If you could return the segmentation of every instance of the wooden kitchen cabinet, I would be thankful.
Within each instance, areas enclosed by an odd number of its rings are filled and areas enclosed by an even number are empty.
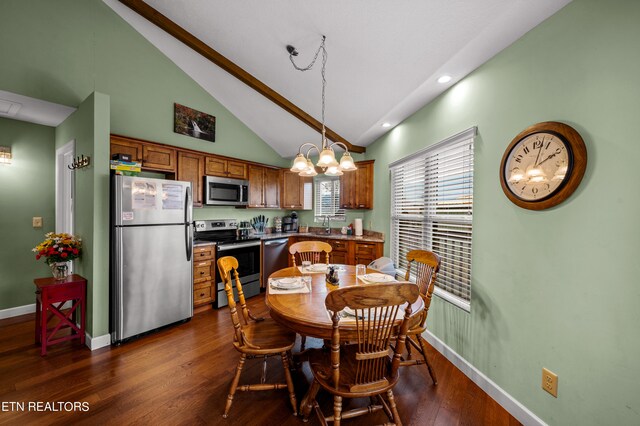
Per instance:
[[[281,200],[280,207],[286,209],[291,209],[302,210],[306,207],[304,205],[305,193],[305,183],[312,183],[312,178],[301,177],[297,172],[293,172],[289,170],[283,169],[281,177]]]
[[[322,241],[331,245],[332,249],[330,256],[331,263],[352,265],[361,264],[367,265],[376,259],[383,256],[384,248],[384,242],[378,242],[360,241],[353,239],[344,239],[324,238],[320,235],[316,237],[306,236],[298,236],[290,238],[290,244],[302,241]]]
[[[214,290],[213,283],[215,280],[215,244],[207,244],[203,245],[195,246],[193,250],[193,301],[194,307],[197,307],[212,303],[214,300],[216,292]]]
[[[143,144],[140,142],[134,141],[127,138],[112,135],[110,143],[110,159],[115,154],[126,154],[131,157],[131,161],[136,162],[142,162],[143,154]]]
[[[267,208],[280,208],[280,174],[278,169],[273,169],[265,168],[264,191],[264,195],[265,203]]]
[[[383,246],[381,243],[367,242],[354,242],[354,260],[355,264],[362,264],[367,265],[377,258],[382,257],[383,251]]]
[[[265,167],[250,165],[248,170],[249,184],[249,188],[248,207],[255,208],[280,208],[280,173],[278,169],[273,169]]]
[[[350,256],[349,250],[351,247],[350,241],[342,240],[327,239],[326,242],[330,244],[332,248],[331,257],[331,263],[348,264],[353,264],[350,260],[352,256]]]
[[[373,166],[374,160],[356,162],[357,170],[350,172],[345,172],[340,178],[340,206],[344,209],[373,209]]]
[[[176,151],[177,150],[165,147],[153,145],[144,145],[143,147],[142,167],[146,169],[160,170],[170,172],[175,172],[176,168]]]
[[[111,135],[110,148],[110,156],[118,153],[131,155],[131,161],[140,162],[143,170],[156,171],[167,173],[175,173],[176,169],[176,149],[167,146],[154,144],[121,136]]]
[[[264,178],[264,168],[257,166],[249,166],[248,174],[249,180],[249,186],[248,207],[259,208],[263,208],[264,206],[263,196]]]
[[[180,181],[186,181],[191,182],[192,186],[193,204],[194,207],[201,207],[203,203],[203,189],[202,189],[204,170],[204,157],[205,156],[184,151],[179,151],[178,153],[177,170],[176,179]]]
[[[205,173],[207,175],[232,178],[241,179],[247,179],[247,164],[240,161],[236,161],[218,157],[206,156]]]

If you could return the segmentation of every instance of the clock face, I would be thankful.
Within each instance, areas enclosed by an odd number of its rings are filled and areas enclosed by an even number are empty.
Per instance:
[[[570,176],[572,165],[572,154],[570,146],[558,134],[543,131],[530,134],[516,143],[506,157],[504,163],[503,178],[509,191],[516,197],[525,201],[537,202],[546,199],[559,191]]]
[[[556,206],[568,198],[578,187],[586,170],[587,158],[586,146],[580,134],[570,126],[560,122],[549,121],[535,124],[525,129],[514,138],[504,152],[500,166],[500,184],[507,198],[519,207],[532,210],[543,210]]]

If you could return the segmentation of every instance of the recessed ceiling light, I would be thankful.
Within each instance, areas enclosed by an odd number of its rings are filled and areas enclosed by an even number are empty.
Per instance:
[[[451,81],[452,77],[448,75],[444,75],[440,77],[439,77],[437,81],[437,82],[442,84]]]
[[[383,128],[387,128],[391,127],[391,123],[387,122],[383,123],[382,126]]]

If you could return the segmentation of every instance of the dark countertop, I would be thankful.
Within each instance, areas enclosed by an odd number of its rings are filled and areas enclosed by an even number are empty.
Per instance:
[[[268,233],[256,236],[263,240],[271,240],[276,239],[302,236],[307,237],[315,237],[323,239],[330,239],[352,241],[372,242],[379,243],[384,243],[384,239],[380,233],[376,233],[360,236],[348,235],[344,235],[340,233],[335,233],[327,234],[320,232],[308,232],[304,233],[296,232],[290,232],[286,233]],[[210,244],[215,244],[214,242],[203,240],[194,239],[194,246],[198,246]]]
[[[329,234],[313,232],[304,233],[292,232],[287,233],[272,233],[261,235],[261,240],[268,240],[282,238],[287,238],[293,236],[315,237],[325,239],[329,239],[353,241],[384,243],[384,239],[379,236],[373,235],[353,236],[355,235],[345,235],[337,233],[333,233]]]
[[[201,240],[194,239],[193,244],[194,248],[196,246],[207,245],[211,244],[215,245],[216,243],[211,241]]]

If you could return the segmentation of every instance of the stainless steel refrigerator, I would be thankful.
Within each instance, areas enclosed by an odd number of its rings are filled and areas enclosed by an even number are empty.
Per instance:
[[[111,245],[111,343],[117,343],[160,327],[188,319],[193,316],[192,217],[192,203],[191,184],[186,182],[112,175],[111,222],[112,226]]]

